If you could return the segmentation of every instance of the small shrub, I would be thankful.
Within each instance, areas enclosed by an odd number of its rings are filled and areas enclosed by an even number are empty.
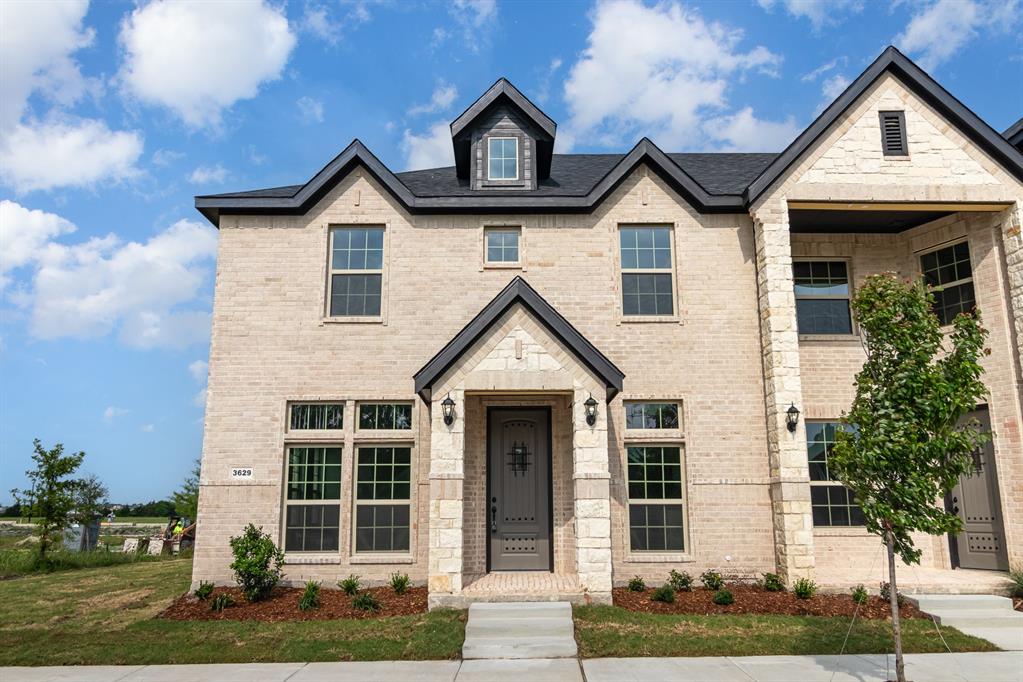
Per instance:
[[[675,600],[675,591],[671,586],[666,584],[656,589],[650,598],[654,601],[668,603],[673,603]]]
[[[380,602],[371,594],[366,592],[362,592],[353,597],[352,602],[353,607],[361,610],[370,611],[378,611],[380,608]]]
[[[390,576],[390,585],[397,595],[402,595],[406,593],[410,585],[410,579],[408,575],[395,572]]]
[[[721,590],[724,586],[724,581],[722,576],[719,572],[707,570],[701,574],[700,579],[703,584],[707,589],[716,591]]]
[[[869,599],[869,593],[863,584],[860,584],[852,589],[852,600],[859,605],[863,605],[867,603]]]
[[[1009,576],[1013,584],[1012,590],[1014,598],[1023,598],[1023,570],[1016,570],[1014,571],[1010,571]]]
[[[800,599],[809,599],[813,597],[818,588],[815,582],[806,578],[801,578],[796,580],[793,586],[793,593]]]
[[[673,569],[669,575],[668,584],[677,592],[690,592],[693,588],[693,577],[687,572],[679,572]]]
[[[628,590],[636,592],[641,592],[645,591],[646,587],[644,580],[640,576],[636,576],[629,580],[628,585]]]
[[[354,595],[358,592],[360,585],[360,577],[354,574],[350,574],[347,578],[341,580],[337,583],[339,587],[345,594],[350,596]]]
[[[886,603],[890,603],[891,593],[890,583],[886,582],[881,582],[879,592],[880,596]],[[896,598],[897,604],[902,607],[905,603],[905,596],[899,591],[897,591]]]
[[[715,604],[723,606],[727,606],[734,603],[734,597],[731,591],[724,589],[715,592],[712,599]]]
[[[214,586],[213,582],[207,581],[201,581],[198,587],[194,592],[194,595],[201,601],[205,601],[210,598],[213,592]]]
[[[211,610],[217,612],[221,612],[225,609],[234,605],[235,603],[233,597],[228,593],[221,593],[214,597],[211,602],[210,605]]]
[[[763,590],[770,592],[782,592],[786,589],[784,583],[779,575],[772,573],[763,573]]]
[[[235,559],[229,567],[234,571],[236,581],[248,601],[258,601],[267,597],[283,576],[284,553],[275,544],[269,535],[250,523],[246,527],[242,535],[230,538],[230,545]]]
[[[300,598],[298,604],[299,611],[305,611],[320,608],[320,603],[319,597],[320,589],[320,583],[317,581],[308,581]]]

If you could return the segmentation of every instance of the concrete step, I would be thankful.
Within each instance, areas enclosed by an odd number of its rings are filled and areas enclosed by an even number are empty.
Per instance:
[[[931,611],[972,610],[987,609],[1013,611],[1013,603],[1010,598],[994,595],[911,595],[907,598],[924,612],[930,613]]]
[[[479,620],[496,619],[500,620],[515,619],[550,618],[566,618],[571,620],[572,616],[571,605],[566,602],[510,602],[506,603],[488,602],[480,602],[469,605],[469,618]]]
[[[512,603],[474,603],[470,607],[462,653],[464,659],[549,659],[575,657],[577,653],[571,607],[567,602],[516,602]]]
[[[482,620],[470,618],[466,627],[466,638],[500,638],[519,637],[523,638],[538,637],[566,637],[570,639],[574,637],[574,627],[571,618],[538,618],[486,619]]]
[[[573,638],[532,637],[528,638],[467,638],[463,646],[462,657],[467,660],[476,659],[531,659],[572,658],[577,655],[577,645]]]
[[[976,627],[991,628],[998,627],[1023,629],[1023,613],[1015,611],[1005,611],[1000,609],[980,610],[960,610],[956,609],[936,614],[932,614],[940,624],[958,628],[963,627]]]

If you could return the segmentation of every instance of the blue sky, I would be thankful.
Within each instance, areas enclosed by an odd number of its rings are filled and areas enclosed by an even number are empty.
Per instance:
[[[345,2],[29,2],[0,2],[0,501],[23,482],[34,437],[88,453],[84,469],[104,479],[115,502],[161,498],[177,487],[200,451],[217,232],[192,208],[193,195],[304,182],[356,136],[395,171],[448,164],[452,153],[445,126],[499,76],[507,76],[559,123],[559,151],[624,151],[646,134],[667,151],[716,150],[778,151],[889,44],[896,44],[999,132],[1023,115],[1023,57],[1019,0],[898,0],[888,3],[853,0],[755,0],[728,2],[494,2],[490,0]]]

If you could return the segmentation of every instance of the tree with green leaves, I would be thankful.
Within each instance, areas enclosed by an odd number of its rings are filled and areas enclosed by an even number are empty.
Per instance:
[[[907,564],[919,563],[921,551],[914,546],[911,532],[923,532],[934,535],[960,532],[961,520],[938,503],[973,466],[972,454],[991,437],[976,424],[962,424],[962,418],[984,400],[987,392],[982,380],[981,356],[989,352],[984,346],[987,333],[980,323],[979,313],[958,315],[946,334],[932,310],[934,297],[923,281],[903,282],[890,272],[869,277],[854,297],[851,306],[865,343],[866,361],[856,377],[856,395],[849,413],[842,419],[847,428],[838,433],[828,461],[840,480],[853,492],[863,512],[867,530],[882,537],[887,549],[897,679],[905,681],[895,564],[896,554]]]
[[[96,475],[91,474],[79,480],[73,493],[74,497],[74,506],[71,516],[72,522],[84,525],[90,524],[98,517],[102,516],[107,507],[108,490]]]
[[[85,453],[80,451],[69,455],[63,455],[63,445],[58,443],[50,450],[45,449],[39,439],[34,439],[35,452],[32,457],[36,464],[35,469],[26,471],[26,475],[32,485],[28,490],[13,489],[11,493],[19,504],[24,517],[37,517],[39,540],[37,561],[41,566],[47,563],[47,553],[53,544],[60,544],[62,532],[68,527],[76,502],[75,495],[80,485],[80,481],[72,477],[84,459]]]
[[[201,469],[201,459],[197,459],[190,474],[183,483],[181,489],[173,493],[172,499],[176,513],[189,519],[194,522],[196,520],[199,491],[199,484]]]

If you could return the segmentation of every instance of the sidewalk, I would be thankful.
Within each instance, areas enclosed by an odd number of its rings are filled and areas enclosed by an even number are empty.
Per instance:
[[[883,682],[894,677],[894,656],[876,655],[603,659],[553,659],[330,663],[294,663],[68,667],[0,667],[0,679],[5,682],[429,682],[584,682],[605,682],[661,682],[690,680],[732,682],[851,682]],[[907,678],[916,682],[1023,682],[1023,652],[995,652],[989,653],[907,654]]]

